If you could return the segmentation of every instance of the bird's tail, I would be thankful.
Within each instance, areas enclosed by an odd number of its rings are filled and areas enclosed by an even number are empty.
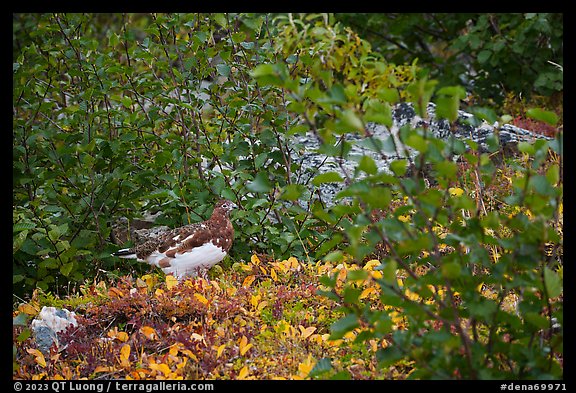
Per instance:
[[[121,249],[111,255],[122,258],[131,259],[137,259],[137,256],[134,250],[132,249],[129,248],[125,249]]]

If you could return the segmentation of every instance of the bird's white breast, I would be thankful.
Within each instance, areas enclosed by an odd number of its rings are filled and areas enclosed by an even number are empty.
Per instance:
[[[173,274],[179,280],[187,276],[196,276],[200,270],[210,268],[222,260],[226,255],[222,248],[214,244],[211,241],[201,246],[196,247],[181,254],[176,252],[174,258],[170,258],[170,266],[162,268],[165,274]],[[147,258],[147,262],[156,266],[159,266],[160,261],[166,258],[166,254],[155,251]]]

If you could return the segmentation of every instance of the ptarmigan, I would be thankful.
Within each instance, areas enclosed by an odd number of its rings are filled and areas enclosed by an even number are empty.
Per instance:
[[[120,250],[112,255],[122,258],[130,258],[159,267],[167,274],[173,274],[179,281],[187,277],[193,277],[199,273],[204,274],[213,266],[218,263],[226,256],[232,245],[234,236],[234,229],[229,217],[230,211],[237,207],[233,202],[226,200],[220,200],[215,206],[211,217],[206,221],[192,224],[170,230],[157,238],[153,238],[132,248]]]

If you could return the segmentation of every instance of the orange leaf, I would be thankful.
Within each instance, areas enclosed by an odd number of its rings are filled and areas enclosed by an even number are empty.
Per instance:
[[[246,288],[247,288],[254,282],[255,278],[255,276],[253,275],[248,275],[244,280],[242,286]]]
[[[128,367],[130,363],[129,358],[131,350],[130,345],[126,344],[124,345],[123,345],[120,351],[120,360],[123,367]]]
[[[38,349],[34,349],[28,348],[27,351],[30,354],[34,355],[36,363],[45,368],[46,366],[46,361],[44,355]]]
[[[194,293],[194,297],[200,302],[205,305],[209,304],[208,303],[208,299],[201,294],[199,293]]]
[[[140,330],[143,335],[148,339],[152,340],[158,337],[158,336],[154,328],[147,326],[143,326]]]
[[[97,366],[94,371],[94,373],[105,372],[112,372],[116,371],[114,367],[110,366]]]
[[[120,290],[114,287],[111,287],[108,291],[108,296],[112,298],[116,298],[115,297],[119,298],[124,296],[124,293]]]
[[[168,376],[171,372],[171,370],[169,366],[163,363],[157,364],[153,363],[149,365],[150,369],[158,371],[160,371],[166,376]]]

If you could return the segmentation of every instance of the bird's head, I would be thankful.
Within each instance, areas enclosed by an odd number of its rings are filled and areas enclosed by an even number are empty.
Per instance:
[[[215,210],[217,209],[223,211],[227,214],[234,209],[238,207],[237,206],[234,202],[227,200],[220,200],[215,206]]]

